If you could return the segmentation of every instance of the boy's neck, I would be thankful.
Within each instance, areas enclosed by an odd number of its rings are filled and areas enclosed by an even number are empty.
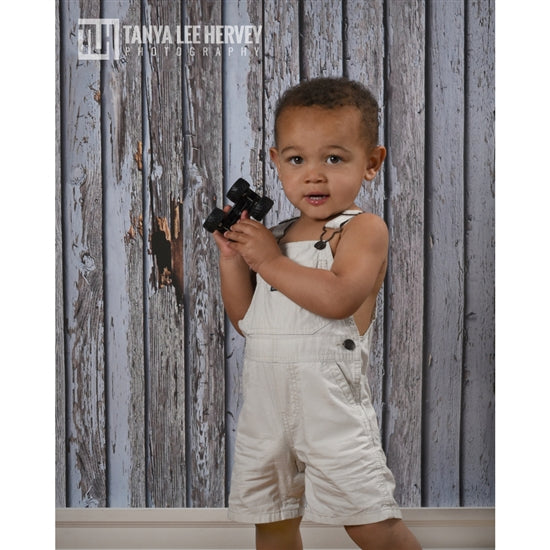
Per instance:
[[[300,212],[299,220],[306,225],[323,226],[330,221],[341,215],[345,212],[352,211],[360,211],[360,208],[354,204],[345,209],[334,213],[325,218],[313,218],[306,215],[302,212]]]

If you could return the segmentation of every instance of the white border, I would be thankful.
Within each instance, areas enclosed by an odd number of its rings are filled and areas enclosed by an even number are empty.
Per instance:
[[[56,548],[68,550],[87,549],[101,550],[112,549],[174,549],[196,550],[237,549],[246,550],[254,548],[254,529],[252,525],[234,523],[227,520],[227,510],[223,508],[215,509],[128,509],[98,508],[94,509],[69,508],[56,510]],[[424,549],[495,549],[495,512],[493,508],[415,508],[403,510],[404,520],[418,538]],[[301,530],[305,548],[329,550],[356,548],[343,528],[303,522]]]

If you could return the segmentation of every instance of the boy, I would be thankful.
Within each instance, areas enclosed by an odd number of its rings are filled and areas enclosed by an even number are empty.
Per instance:
[[[387,269],[388,232],[384,221],[376,215],[362,212],[354,202],[364,180],[374,179],[387,153],[378,141],[378,107],[372,95],[359,84],[345,79],[321,78],[304,82],[284,93],[277,106],[275,120],[275,147],[269,150],[288,200],[301,212],[298,218],[284,222],[271,231],[245,214],[226,234],[213,233],[220,252],[220,271],[223,301],[232,324],[247,338],[243,379],[244,402],[239,421],[229,507],[231,519],[255,523],[257,549],[302,549],[299,525],[305,510],[313,521],[343,525],[356,544],[367,549],[418,550],[420,545],[401,520],[401,513],[393,497],[394,479],[386,465],[366,377],[376,299]]]

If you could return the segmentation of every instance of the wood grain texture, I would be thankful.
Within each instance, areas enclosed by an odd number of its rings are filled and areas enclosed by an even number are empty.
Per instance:
[[[327,0],[321,3],[315,0],[303,0],[300,34],[301,41],[300,45],[301,63],[301,78],[311,78],[323,76],[342,76],[343,68],[342,13],[342,2],[338,0]],[[324,37],[330,37],[329,41]]]
[[[56,101],[55,110],[56,126],[55,133],[55,290],[55,400],[55,507],[64,507],[66,503],[66,420],[65,409],[66,403],[65,387],[64,307],[63,284],[63,273],[62,180],[61,164],[62,160],[61,143],[61,108],[60,101]],[[60,77],[61,71],[61,37],[59,9],[55,9],[56,67],[56,99],[61,97]]]
[[[495,404],[494,400],[495,382],[495,332],[494,319],[495,289],[493,284],[495,273],[495,251],[494,228],[495,221],[494,124],[494,85],[495,81],[494,50],[494,3],[474,0],[466,3],[466,87],[465,182],[465,306],[464,357],[461,428],[461,506],[478,506],[495,500]]]
[[[145,46],[143,58],[144,66],[145,104],[143,142],[143,167],[147,193],[144,198],[144,227],[146,241],[150,255],[145,263],[146,291],[145,299],[146,331],[146,377],[147,399],[146,417],[147,481],[147,500],[149,505],[158,507],[186,506],[185,421],[186,417],[185,384],[184,308],[182,302],[182,288],[177,279],[178,270],[182,268],[182,220],[179,214],[183,193],[183,138],[181,128],[183,113],[181,60],[177,57],[162,55],[161,49]],[[144,25],[163,25],[168,21],[179,22],[182,18],[179,3],[157,1],[143,2],[142,8],[142,17]]]
[[[207,55],[186,56],[184,65],[185,113],[185,160],[186,170],[185,197],[183,205],[184,234],[185,300],[187,313],[186,348],[188,398],[187,419],[189,462],[187,466],[190,485],[188,489],[188,507],[212,507],[223,506],[225,502],[225,365],[223,304],[221,300],[219,280],[214,271],[218,262],[217,248],[210,234],[202,228],[202,223],[216,203],[220,204],[223,193],[223,132],[222,91],[222,55],[217,56],[217,46],[209,46]],[[222,23],[221,4],[202,0],[186,5],[185,20],[192,24],[217,25]]]
[[[62,163],[64,300],[67,401],[67,506],[93,507],[106,505],[106,467],[104,325],[102,209],[102,154],[100,130],[100,65],[98,61],[79,62],[77,40],[78,18],[99,17],[98,6],[93,1],[61,3],[61,23],[63,74],[61,87],[62,103],[61,135],[63,155]]]
[[[364,84],[373,94],[377,100],[380,110],[379,142],[384,146],[386,142],[383,112],[385,83],[384,82],[384,57],[385,53],[384,34],[384,0],[365,2],[358,0],[348,0],[345,4],[343,35],[344,56],[343,61],[343,75]],[[380,291],[376,309],[376,316],[368,375],[373,398],[373,404],[377,414],[379,426],[383,430],[382,423],[384,365],[384,286]],[[385,184],[384,167],[373,181],[364,183],[357,199],[358,205],[366,211],[372,212],[383,218],[385,217]]]
[[[424,49],[425,27],[423,2],[395,2],[387,2],[387,26],[400,32],[389,31],[387,56],[388,64],[386,112],[388,156],[386,161],[387,217],[390,230],[390,248],[389,267],[386,282],[386,361],[384,425],[384,438],[389,465],[396,478],[396,498],[402,506],[419,506],[421,485],[421,422],[422,368],[424,236]]]
[[[464,14],[462,1],[428,3],[427,22],[429,33],[427,58],[429,95],[426,139],[427,155],[426,177],[427,207],[425,288],[426,302],[424,397],[423,484],[422,504],[430,506],[459,506],[460,427],[462,372],[464,298]]]
[[[260,195],[264,192],[264,171],[263,138],[264,134],[263,95],[257,91],[262,90],[263,80],[263,40],[258,44],[252,44],[243,51],[236,45],[233,49],[225,48],[223,64],[224,112],[223,122],[224,166],[224,193],[240,177],[244,177]],[[225,322],[225,364],[226,404],[225,408],[226,434],[226,489],[228,492],[232,470],[237,422],[242,404],[241,380],[244,349],[244,338],[236,332],[229,321]],[[262,15],[261,4],[252,0],[225,3],[223,15],[224,24],[235,25],[262,25]],[[229,202],[224,195],[224,203]]]
[[[143,328],[143,234],[142,175],[135,154],[142,139],[142,119],[135,114],[142,112],[142,86],[141,57],[129,56],[102,63],[102,134],[104,197],[104,259],[108,269],[104,270],[106,331],[105,335],[107,392],[108,481],[109,505],[115,507],[142,507],[146,505],[145,462],[145,382]],[[105,3],[102,14],[104,18],[119,18],[129,25],[138,25],[142,19],[139,4],[130,4],[124,0]]]

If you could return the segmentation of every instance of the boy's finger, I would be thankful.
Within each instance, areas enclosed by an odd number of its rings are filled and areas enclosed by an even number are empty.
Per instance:
[[[217,230],[212,233],[212,234],[215,241],[218,245],[223,245],[225,241],[225,239],[223,235]]]
[[[239,228],[248,227],[254,227],[256,226],[260,223],[256,221],[249,217],[244,217],[246,218],[241,218],[235,225],[234,223],[234,227],[241,227]]]
[[[213,233],[213,237],[216,243],[220,249],[224,247],[228,246],[229,242],[226,233],[221,234],[221,232],[217,230]]]

